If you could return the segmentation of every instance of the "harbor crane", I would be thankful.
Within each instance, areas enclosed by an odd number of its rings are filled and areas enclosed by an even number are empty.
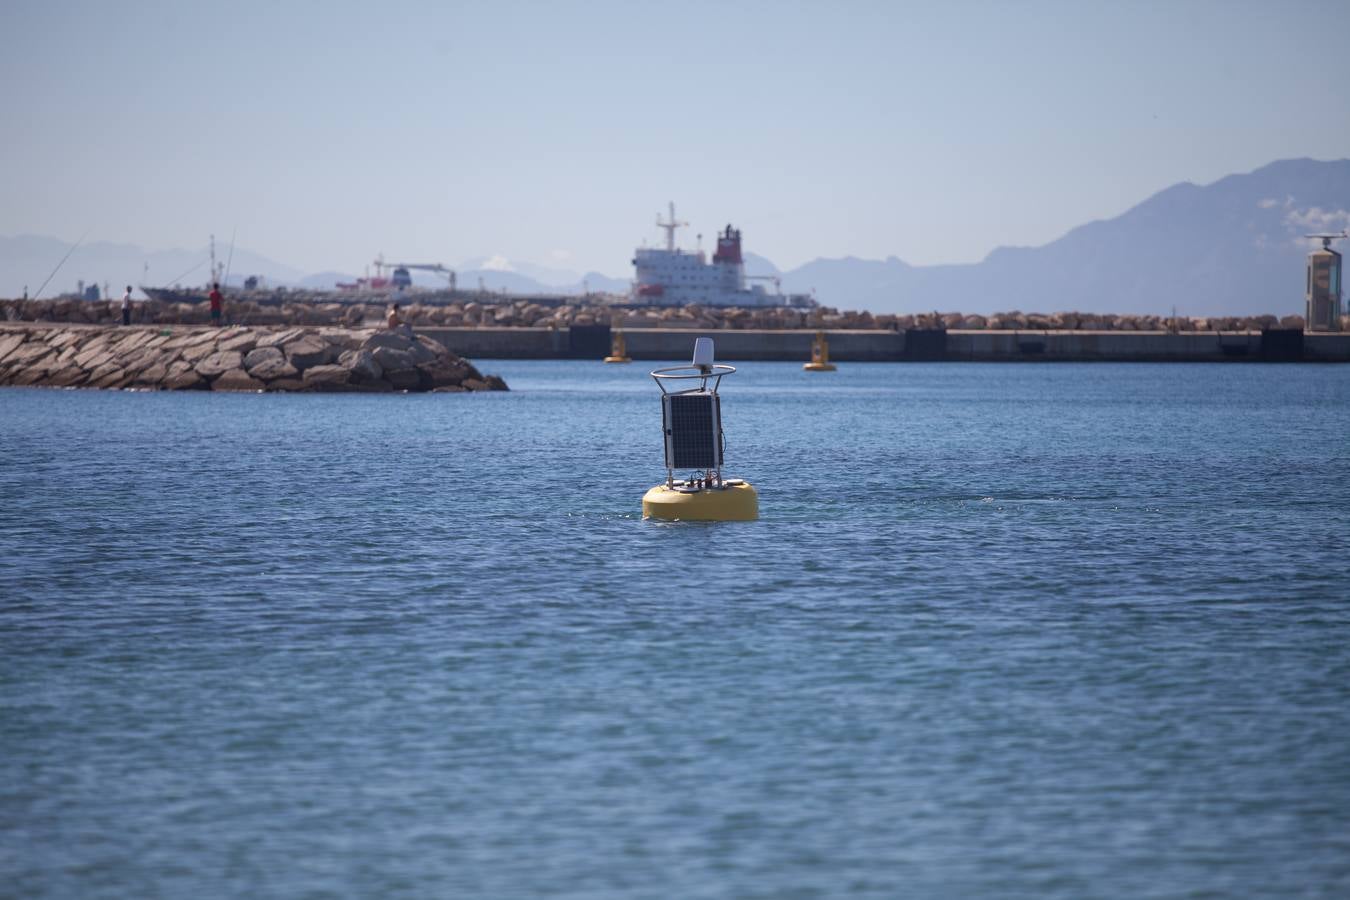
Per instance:
[[[745,278],[748,281],[755,280],[770,281],[774,286],[776,295],[782,296],[781,281],[781,277],[776,275],[746,275]]]
[[[404,270],[403,275],[407,275],[409,270],[417,270],[433,272],[447,278],[450,290],[454,292],[457,288],[457,276],[454,270],[439,263],[429,264],[407,263],[390,263],[385,261],[381,253],[374,261],[377,277],[383,277],[385,268],[393,270],[393,274],[398,281],[398,270]]]

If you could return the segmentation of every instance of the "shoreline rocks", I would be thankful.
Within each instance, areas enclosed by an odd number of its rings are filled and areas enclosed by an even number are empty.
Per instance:
[[[1259,315],[1216,317],[1170,317],[1147,314],[1116,314],[1069,311],[1047,313],[1011,311],[982,315],[949,313],[876,314],[825,307],[809,310],[687,307],[658,309],[604,305],[584,298],[556,307],[529,300],[487,296],[440,304],[422,304],[408,298],[403,310],[404,321],[421,328],[470,327],[538,327],[557,328],[607,324],[624,329],[685,328],[708,330],[778,329],[791,330],[824,328],[829,330],[878,329],[1157,331],[1258,331],[1268,327],[1296,328],[1304,326],[1302,315]],[[282,305],[266,305],[227,294],[224,313],[225,321],[255,329],[271,327],[274,334],[287,334],[284,344],[305,329],[328,326],[362,329],[383,319],[385,306],[372,303],[341,303],[296,300]],[[0,321],[30,321],[113,325],[120,322],[120,301],[60,300],[0,300]],[[208,325],[210,314],[205,304],[136,301],[132,310],[133,322],[145,325]],[[1350,331],[1350,316],[1343,316],[1340,329]],[[239,346],[218,348],[243,351],[248,339],[242,339]]]
[[[405,328],[397,330],[297,327],[166,328],[159,326],[103,327],[0,323],[0,385],[254,392],[451,392],[508,389],[500,377],[481,374],[474,366],[439,343]]]

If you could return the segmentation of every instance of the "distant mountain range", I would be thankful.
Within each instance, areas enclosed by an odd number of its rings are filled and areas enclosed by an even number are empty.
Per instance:
[[[1302,311],[1305,255],[1314,244],[1304,233],[1350,228],[1350,160],[1324,161],[1301,159],[1275,162],[1248,174],[1231,175],[1204,187],[1184,182],[1166,189],[1113,219],[1088,223],[1041,247],[998,247],[977,264],[915,267],[892,255],[885,260],[819,259],[785,272],[764,257],[747,253],[747,274],[780,278],[784,292],[814,292],[824,305],[877,312],[959,311],[978,314],[1009,310],[1168,313],[1174,306],[1181,315],[1284,313]],[[44,296],[74,289],[77,279],[119,285],[198,283],[205,277],[207,249],[150,252],[129,244],[95,243],[83,245],[72,255]],[[630,279],[551,268],[494,257],[465,261],[457,270],[459,286],[517,293],[625,292]],[[19,296],[26,284],[31,294],[71,246],[55,239],[25,235],[0,239],[0,296]],[[237,247],[230,282],[258,273],[273,283],[323,289],[356,276],[337,272],[309,274]],[[414,273],[415,281],[429,286],[445,283],[430,273]]]
[[[78,246],[41,294],[47,297],[74,290],[79,282],[109,286],[109,291],[120,297],[125,285],[200,284],[208,277],[209,259],[208,249],[148,251],[136,245],[101,242],[92,242]],[[0,237],[0,297],[20,297],[26,287],[30,296],[35,295],[42,283],[71,249],[71,245],[55,238],[22,235],[15,237]],[[249,274],[261,274],[275,283],[295,283],[303,276],[303,272],[237,247],[231,261],[230,282],[238,283]]]
[[[981,262],[967,265],[911,266],[894,256],[882,261],[853,259],[817,260],[783,274],[784,290],[815,290],[823,303],[844,308],[865,308],[875,312],[957,311],[979,313],[1013,310],[1049,312],[1063,310],[1127,313],[1168,313],[1173,306],[1183,315],[1286,313],[1303,311],[1305,256],[1316,243],[1303,237],[1306,232],[1338,231],[1350,225],[1350,159],[1328,162],[1300,159],[1276,162],[1248,174],[1232,175],[1206,186],[1181,183],[1165,189],[1114,219],[1084,224],[1041,248],[996,248]]]

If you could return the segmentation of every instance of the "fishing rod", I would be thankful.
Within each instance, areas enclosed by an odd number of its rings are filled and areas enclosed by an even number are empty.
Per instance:
[[[229,252],[227,258],[227,264],[224,275],[221,283],[223,288],[227,288],[228,284],[228,278],[232,263],[232,257],[235,244],[235,238],[237,231],[237,225],[232,231],[231,243]]]
[[[34,295],[32,299],[37,300],[43,290],[77,248],[81,245],[83,241],[87,236],[90,229],[86,229],[85,233],[81,237],[67,252],[42,284]]]
[[[187,270],[175,278],[166,283],[170,285],[176,284],[182,280],[185,277],[198,269],[206,260],[200,260]]]

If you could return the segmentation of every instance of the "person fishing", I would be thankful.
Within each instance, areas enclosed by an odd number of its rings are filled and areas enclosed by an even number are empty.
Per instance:
[[[221,321],[223,304],[223,297],[221,293],[219,283],[217,282],[212,284],[212,289],[208,296],[212,324],[218,327],[221,325]]]

